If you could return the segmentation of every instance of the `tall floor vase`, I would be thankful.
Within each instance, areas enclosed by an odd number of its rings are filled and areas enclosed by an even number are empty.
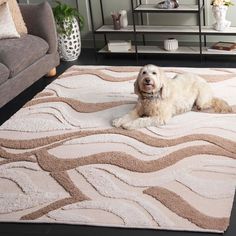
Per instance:
[[[68,61],[72,61],[77,60],[81,52],[81,39],[79,26],[78,22],[76,18],[73,18],[72,26],[72,30],[70,35],[67,35],[59,33],[58,36],[58,49],[61,60]],[[68,26],[68,21],[66,21],[64,23],[66,29]]]

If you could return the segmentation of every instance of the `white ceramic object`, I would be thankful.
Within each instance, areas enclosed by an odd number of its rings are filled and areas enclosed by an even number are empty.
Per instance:
[[[126,10],[122,10],[120,11],[119,12],[120,16],[121,14],[120,22],[121,28],[126,28],[128,26],[128,22],[127,11]]]
[[[109,40],[108,43],[108,51],[113,52],[127,52],[132,50],[132,45],[130,40]]]
[[[72,61],[77,60],[81,52],[81,39],[79,26],[78,22],[76,18],[73,18],[72,27],[72,33],[68,36],[64,34],[58,34],[58,49],[61,60],[66,61]],[[65,28],[68,24],[68,22],[67,21],[63,24],[65,24]]]
[[[224,6],[224,5],[222,6],[213,6],[212,9],[213,15],[216,21],[213,25],[213,28],[218,31],[223,31],[230,27],[231,23],[230,21],[226,20],[226,16],[228,8],[228,6]]]
[[[179,4],[177,0],[167,0],[160,2],[157,4],[157,8],[164,9],[171,9],[178,8],[179,6]]]
[[[176,51],[178,48],[178,40],[174,38],[169,38],[165,40],[164,41],[164,49],[168,51]]]

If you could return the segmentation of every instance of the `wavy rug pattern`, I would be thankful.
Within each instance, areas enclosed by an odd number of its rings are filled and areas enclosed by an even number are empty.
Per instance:
[[[110,124],[112,120],[128,112],[134,105],[137,98],[133,91],[133,83],[139,71],[139,67],[77,66],[73,66],[35,97],[0,127],[0,221],[21,222],[38,222],[61,223],[124,227],[217,232],[224,232],[229,225],[236,184],[236,94],[236,69],[163,68],[168,76],[172,77],[176,74],[188,72],[199,74],[211,84],[216,96],[223,98],[234,108],[233,114],[222,114],[190,112],[174,117],[167,125],[131,131],[113,128]]]

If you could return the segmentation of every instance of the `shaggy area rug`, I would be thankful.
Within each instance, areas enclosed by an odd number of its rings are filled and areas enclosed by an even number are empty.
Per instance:
[[[60,223],[107,226],[178,230],[220,232],[225,231],[229,225],[236,183],[236,69],[228,69],[164,68],[167,76],[173,77],[177,73],[189,72],[199,74],[211,83],[215,95],[226,100],[235,109],[233,114],[220,114],[197,112],[189,112],[175,117],[165,126],[128,131],[111,127],[111,121],[132,109],[137,98],[133,91],[133,83],[138,73],[139,67],[73,66],[35,97],[0,127],[0,221],[19,222],[36,222]]]

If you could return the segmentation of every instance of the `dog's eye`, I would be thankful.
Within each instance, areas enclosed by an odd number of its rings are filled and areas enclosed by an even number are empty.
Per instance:
[[[151,73],[154,75],[158,74],[154,71],[154,72]]]
[[[142,75],[143,73],[143,75],[146,74],[146,71],[143,71]]]

